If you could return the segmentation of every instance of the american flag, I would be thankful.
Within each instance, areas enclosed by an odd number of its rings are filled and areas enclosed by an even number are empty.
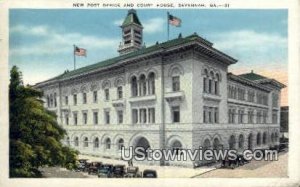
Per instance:
[[[78,56],[85,56],[86,58],[86,49],[77,47],[76,45],[74,49],[74,54]]]
[[[169,24],[174,25],[172,26],[180,27],[181,25],[181,19],[174,16],[170,14],[169,13],[168,20]]]

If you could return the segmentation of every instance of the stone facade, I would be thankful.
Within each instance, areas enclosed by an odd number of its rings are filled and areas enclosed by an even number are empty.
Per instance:
[[[213,48],[211,43],[194,34],[185,38],[179,38],[147,48],[142,47],[124,54],[123,45],[121,56],[116,58],[115,62],[108,65],[91,68],[83,68],[69,72],[52,79],[37,84],[36,87],[44,92],[45,107],[52,111],[56,112],[58,123],[68,132],[64,142],[84,154],[98,155],[113,158],[120,158],[120,147],[138,146],[149,147],[153,149],[196,149],[200,146],[205,147],[243,150],[248,148],[253,149],[263,149],[277,145],[279,141],[280,95],[280,89],[285,86],[272,79],[265,78],[254,73],[236,76],[228,72],[228,66],[238,61]],[[179,162],[173,162],[160,162],[163,164],[193,166],[199,161]],[[255,80],[249,77],[256,75],[260,77]],[[136,14],[135,10],[130,12]],[[133,24],[133,29],[137,26]]]

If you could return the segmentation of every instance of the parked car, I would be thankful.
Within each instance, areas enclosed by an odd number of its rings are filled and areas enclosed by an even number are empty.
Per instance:
[[[111,164],[103,164],[98,170],[98,177],[101,178],[109,178],[113,177],[113,165]]]
[[[157,178],[157,172],[154,170],[147,169],[143,171],[143,178]]]
[[[141,177],[141,175],[139,171],[139,169],[140,168],[131,166],[127,168],[127,172],[124,176],[124,177],[129,178],[136,178]]]
[[[102,163],[100,162],[91,162],[88,169],[88,174],[97,174],[98,173],[98,169],[101,167]]]
[[[125,173],[125,169],[126,169],[125,165],[115,165],[113,168],[113,177],[120,178],[124,177]]]
[[[77,165],[76,171],[78,172],[81,171],[85,171],[89,163],[88,162],[87,163],[88,159],[79,159]]]

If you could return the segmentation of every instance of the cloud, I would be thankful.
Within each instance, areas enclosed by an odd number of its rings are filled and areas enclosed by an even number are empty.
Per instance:
[[[152,34],[155,33],[162,32],[164,27],[165,20],[162,18],[156,17],[158,18],[154,18],[147,20],[145,20],[143,24],[144,28],[144,33]]]
[[[108,48],[115,49],[119,42],[119,39],[102,37],[98,37],[86,35],[79,33],[66,33],[52,29],[45,25],[40,25],[32,27],[27,26],[23,25],[18,25],[10,29],[11,34],[27,35],[33,37],[44,37],[38,41],[33,41],[32,43],[25,46],[21,46],[13,47],[10,51],[10,55],[20,55],[18,56],[27,55],[47,55],[51,54],[52,55],[65,53],[70,51],[71,46],[74,44],[87,49],[91,49],[95,50],[100,49],[106,49]]]
[[[124,20],[125,19],[118,19],[120,20],[115,20],[113,23],[114,25],[121,26]]]

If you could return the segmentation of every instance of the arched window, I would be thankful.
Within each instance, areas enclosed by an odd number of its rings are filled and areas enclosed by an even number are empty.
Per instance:
[[[47,107],[50,107],[50,98],[48,94],[47,99]]]
[[[134,75],[131,79],[131,87],[132,95],[133,97],[138,95],[138,88],[137,79]]]
[[[208,70],[206,69],[204,70],[203,85],[203,92],[206,93],[208,92],[208,88],[207,90],[208,86]]]
[[[155,75],[152,71],[149,75],[148,80],[148,89],[149,95],[151,95],[155,94]]]
[[[174,152],[175,150],[176,155],[180,154],[179,153],[179,149],[180,151],[182,149],[182,145],[180,141],[176,140],[172,143],[171,147]]]
[[[263,134],[263,144],[265,145],[267,142],[267,133],[265,131]]]
[[[211,70],[209,79],[208,92],[212,94],[214,93],[213,81],[214,83],[214,74]]]
[[[260,131],[257,135],[257,145],[260,146],[261,144],[261,135]]]
[[[123,149],[121,148],[124,147],[124,140],[121,138],[120,138],[117,143],[118,149],[119,150]]]
[[[220,80],[220,76],[217,72],[215,80],[215,86],[214,91],[215,89],[215,94],[218,95],[219,93],[219,84]]]
[[[107,138],[105,141],[105,149],[109,150],[111,147],[111,142],[110,138]]]
[[[239,149],[243,149],[244,147],[244,137],[241,133],[239,136]]]
[[[94,148],[99,148],[99,138],[98,137],[94,139],[94,143],[92,144],[94,144]]]
[[[50,105],[52,108],[53,104],[53,95],[51,93],[50,98]]]
[[[147,87],[146,82],[146,78],[144,74],[142,74],[141,76],[140,74],[139,81],[139,90],[140,96],[145,96],[146,95]]]
[[[203,144],[203,150],[207,150],[211,148],[211,144],[209,139],[205,139],[204,143]]]
[[[220,141],[218,138],[214,138],[213,145],[213,149],[218,150],[222,148],[222,144],[221,146]]]
[[[236,149],[236,140],[234,135],[231,135],[229,139],[229,143],[228,141],[229,145],[229,149],[234,150],[232,149]]]
[[[84,147],[88,147],[88,138],[86,136],[84,139]]]
[[[75,137],[74,142],[74,146],[78,147],[79,145],[79,138],[77,137]]]

